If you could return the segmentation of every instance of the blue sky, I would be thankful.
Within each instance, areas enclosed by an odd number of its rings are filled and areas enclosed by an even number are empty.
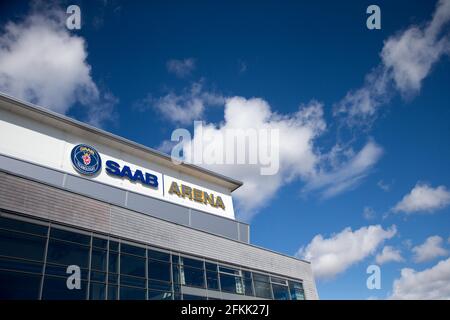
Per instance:
[[[196,1],[192,2],[92,1],[56,2],[47,6],[37,2],[18,1],[13,4],[0,4],[0,90],[60,112],[151,147],[160,148],[176,128],[193,129],[193,120],[202,120],[219,131],[232,123],[224,118],[225,110],[252,123],[245,110],[270,112],[264,124],[274,128],[289,128],[283,132],[280,173],[275,177],[264,177],[244,168],[213,168],[244,181],[245,185],[236,195],[237,216],[251,222],[251,241],[257,245],[312,260],[316,272],[319,296],[323,299],[412,298],[449,298],[450,266],[450,170],[450,124],[450,22],[450,1],[392,1],[376,1],[381,10],[381,30],[367,30],[366,25],[368,1],[304,1],[288,2]],[[80,5],[82,15],[82,30],[69,30],[64,27],[65,9],[70,4]],[[368,290],[366,268],[378,261],[382,271],[381,290]],[[298,115],[301,110],[315,111],[313,117]]]

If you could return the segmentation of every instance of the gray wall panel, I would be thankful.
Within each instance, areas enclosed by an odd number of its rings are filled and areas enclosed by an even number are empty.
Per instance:
[[[130,192],[128,194],[127,208],[137,211],[141,212],[166,220],[185,225],[189,225],[189,209],[181,206],[176,205]]]
[[[66,177],[64,187],[65,189],[91,197],[97,199],[121,206],[124,206],[125,204],[126,193],[122,190],[116,188],[112,188],[104,184],[73,176],[67,174]]]
[[[0,168],[10,172],[14,172],[27,177],[42,181],[46,181],[50,184],[57,186],[62,186],[64,176],[61,173],[54,170],[35,165],[31,165],[25,166],[21,162],[11,158],[0,155]]]
[[[239,240],[245,243],[250,243],[249,232],[249,225],[241,223],[240,222],[238,226],[239,230]]]
[[[205,215],[195,210],[191,210],[191,227],[202,230],[208,230],[213,233],[219,234],[233,239],[238,239],[238,228],[237,224],[230,220],[221,218],[222,217],[218,217],[211,215]]]

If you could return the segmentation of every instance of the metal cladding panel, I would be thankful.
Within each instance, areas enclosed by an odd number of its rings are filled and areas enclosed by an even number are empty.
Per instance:
[[[224,219],[218,216],[210,215],[204,215],[198,211],[192,210],[191,213],[191,227],[203,230],[210,230],[212,233],[221,234],[233,239],[239,239],[239,230],[238,232],[239,225],[236,224],[235,221]]]
[[[154,216],[162,219],[171,221],[176,223],[185,225],[189,225],[189,209],[184,207],[172,204],[162,201],[137,194],[133,193],[128,193],[127,205],[125,207]]]
[[[318,299],[310,264],[300,260],[240,242],[190,228],[95,200],[42,184],[0,172],[0,208],[18,212],[74,226],[146,243],[150,245],[200,256],[219,261],[296,278],[303,279],[306,299]]]
[[[239,224],[239,240],[245,243],[250,243],[250,230],[249,225],[245,224]]]
[[[109,233],[110,217],[110,206],[104,203],[41,184],[33,182],[6,174],[0,172],[0,206],[4,209],[15,211],[50,220],[64,223],[101,232]]]
[[[110,203],[123,206],[126,204],[126,193],[122,190],[116,188],[112,188],[106,185],[93,181],[66,174],[66,176],[63,187],[74,192],[81,194]]]
[[[10,172],[20,172],[24,176],[32,177],[37,180],[45,181],[49,184],[57,186],[62,186],[64,181],[64,175],[57,171],[40,166],[32,165],[24,166],[22,162],[16,160],[6,156],[0,155],[0,168]]]

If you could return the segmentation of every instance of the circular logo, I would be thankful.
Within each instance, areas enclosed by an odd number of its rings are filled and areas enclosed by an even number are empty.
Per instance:
[[[71,160],[74,167],[79,173],[86,175],[94,175],[100,170],[101,166],[101,158],[99,154],[93,147],[83,144],[79,144],[72,149],[71,154]]]

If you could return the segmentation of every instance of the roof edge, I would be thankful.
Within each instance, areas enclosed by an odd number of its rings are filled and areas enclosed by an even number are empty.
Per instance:
[[[46,116],[65,123],[93,133],[126,145],[133,148],[149,153],[165,161],[167,161],[174,165],[170,156],[162,152],[109,132],[95,127],[80,121],[58,113],[41,106],[16,98],[0,91],[0,100],[17,105],[23,108],[41,115]],[[243,182],[195,165],[186,162],[182,162],[178,165],[183,168],[200,172],[206,175],[226,182],[231,185],[230,192],[234,191],[244,184]]]

